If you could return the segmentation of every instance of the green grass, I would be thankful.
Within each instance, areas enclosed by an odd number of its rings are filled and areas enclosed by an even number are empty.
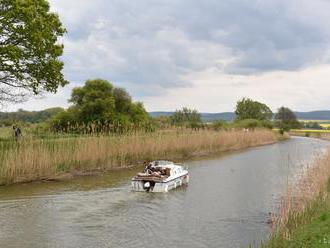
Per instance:
[[[0,127],[0,139],[7,139],[13,136],[12,129],[13,128],[8,127],[10,128],[6,127]]]
[[[288,248],[308,247],[315,248],[321,248],[330,247],[330,208],[321,212],[316,216],[313,219],[310,223],[300,226],[293,231],[288,239],[285,239],[281,237],[275,237],[266,245],[262,247],[266,248],[273,248],[277,247]]]
[[[292,240],[288,242],[289,247],[330,247],[330,208],[325,211],[319,214],[319,216],[309,224],[301,227],[296,230],[292,236]]]

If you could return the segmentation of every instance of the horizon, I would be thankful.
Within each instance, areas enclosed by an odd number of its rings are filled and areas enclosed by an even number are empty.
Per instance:
[[[13,113],[21,111],[34,112],[38,112],[49,109],[54,108],[63,108],[58,106],[57,107],[55,106],[56,107],[45,108],[38,110],[29,110],[22,108],[18,109],[14,111],[2,111],[0,108],[0,113]],[[231,113],[235,113],[235,110],[231,111],[226,111],[212,112],[208,112],[200,111],[196,110],[201,114],[218,114]],[[322,109],[324,110],[320,110],[302,111],[292,110],[293,112],[298,113],[302,113],[321,112],[330,112],[330,109]],[[149,111],[147,110],[148,113],[174,113],[177,109],[173,110],[162,110],[156,111],[158,110],[153,111]],[[272,110],[273,114],[277,112]],[[65,107],[64,109],[66,109]],[[330,117],[329,118],[330,120]]]

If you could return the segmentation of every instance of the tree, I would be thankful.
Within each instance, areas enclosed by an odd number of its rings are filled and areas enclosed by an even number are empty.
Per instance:
[[[50,12],[49,3],[45,0],[0,0],[0,102],[20,102],[26,100],[31,93],[36,94],[46,91],[55,93],[58,87],[66,85],[68,83],[64,78],[62,71],[64,64],[59,59],[63,52],[63,45],[58,43],[58,39],[64,35],[65,31],[61,23],[57,14]]]
[[[187,124],[196,124],[201,122],[201,116],[198,112],[197,110],[186,108],[188,107],[184,107],[180,110],[176,110],[174,114],[171,116],[171,120],[172,124],[178,125]]]
[[[84,87],[77,87],[72,90],[71,98],[69,101],[73,104],[68,110],[61,113],[53,118],[52,127],[56,130],[61,130],[66,132],[73,131],[77,131],[90,132],[108,131],[112,128],[116,132],[122,132],[131,128],[141,127],[142,124],[147,124],[149,120],[149,116],[141,102],[133,102],[131,97],[125,89],[115,87],[108,81],[100,79],[96,79],[94,80],[86,80]],[[146,129],[151,127],[146,126]]]
[[[73,107],[76,108],[79,113],[79,121],[85,123],[96,121],[104,122],[110,119],[114,119],[115,115],[115,99],[113,93],[113,88],[112,84],[105,80],[97,79],[95,80],[88,80],[83,87],[77,87],[73,89],[71,96],[70,102],[73,103]]]
[[[296,128],[300,128],[300,124],[296,117],[296,116],[293,111],[288,108],[284,107],[280,107],[282,108],[279,108],[277,114],[276,112],[275,118],[277,125],[282,131],[288,131],[291,129]]]
[[[262,103],[255,101],[252,100],[248,98],[243,98],[243,99],[237,102],[235,113],[236,115],[236,120],[252,119],[263,120],[268,120],[272,119],[273,115],[273,114],[269,107],[266,105]]]

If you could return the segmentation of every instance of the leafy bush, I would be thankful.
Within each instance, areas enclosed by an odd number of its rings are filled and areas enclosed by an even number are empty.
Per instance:
[[[100,79],[96,79],[94,80],[88,80],[83,87],[77,87],[73,89],[70,101],[73,105],[67,110],[63,110],[53,117],[51,124],[51,129],[56,132],[75,133],[88,133],[113,132],[120,133],[140,129],[152,130],[151,125],[150,118],[142,103],[138,102],[133,102],[130,96],[125,89],[115,87],[108,81]]]
[[[273,127],[272,123],[269,121],[265,120],[247,119],[243,119],[245,120],[236,121],[233,123],[233,127],[238,128],[248,128],[252,129],[257,128],[265,128],[272,129]]]
[[[229,127],[230,126],[229,123],[224,120],[218,120],[216,121],[211,124],[211,127],[215,130],[227,130]]]

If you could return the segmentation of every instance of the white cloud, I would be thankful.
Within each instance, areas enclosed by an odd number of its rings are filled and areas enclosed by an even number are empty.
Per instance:
[[[145,104],[150,111],[161,110],[173,110],[185,106],[195,108],[203,112],[216,112],[233,111],[235,107],[236,102],[243,97],[249,97],[268,104],[274,112],[281,106],[288,106],[298,111],[307,111],[325,109],[329,109],[330,103],[330,99],[327,93],[329,91],[330,65],[324,66],[316,66],[303,70],[290,72],[286,71],[279,71],[256,75],[232,75],[224,74],[216,70],[211,70],[200,72],[190,75],[189,79],[193,81],[193,87],[183,89],[179,88],[169,90],[166,95],[155,97],[148,97],[144,98]]]

